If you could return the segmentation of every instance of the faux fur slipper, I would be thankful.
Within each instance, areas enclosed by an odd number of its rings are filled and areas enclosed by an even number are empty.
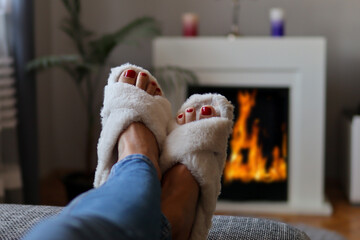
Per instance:
[[[175,121],[172,121],[170,127],[172,130],[165,141],[159,163],[162,172],[165,172],[177,163],[185,164],[200,185],[200,193],[193,227],[190,239],[197,240],[202,239],[206,239],[211,225],[211,220],[215,209],[218,196],[220,194],[221,180],[227,153],[227,146],[228,138],[231,132],[233,123],[233,113],[234,107],[226,98],[218,94],[209,94],[199,95],[197,94],[190,97],[183,105],[178,112],[183,114],[187,108],[193,107],[196,113],[196,120],[179,126]],[[199,120],[201,107],[205,105],[211,105],[215,110],[218,116]]]
[[[98,163],[95,174],[94,187],[98,187],[104,183],[107,179],[111,168],[118,159],[114,155],[114,151],[120,135],[132,122],[141,122],[147,126],[152,132],[156,138],[160,151],[167,134],[166,127],[171,117],[171,106],[168,100],[162,96],[154,96],[150,95],[143,90],[135,86],[126,83],[118,82],[119,77],[124,70],[131,69],[138,73],[143,72],[148,74],[150,81],[157,81],[147,70],[137,66],[129,64],[125,64],[112,69],[106,86],[104,90],[104,100],[103,107],[101,111],[101,117],[102,129],[98,143]]]

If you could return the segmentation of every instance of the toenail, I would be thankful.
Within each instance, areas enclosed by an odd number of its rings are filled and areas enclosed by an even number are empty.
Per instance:
[[[151,82],[152,85],[155,86],[156,86],[156,83],[155,82]]]
[[[189,113],[190,113],[194,111],[194,109],[192,108],[190,108],[185,111]]]
[[[180,120],[184,115],[183,114],[179,114],[178,117]]]
[[[142,72],[141,71],[141,76],[146,77],[148,76],[146,73]]]
[[[126,77],[130,78],[134,78],[136,76],[136,72],[135,71],[130,69],[131,70],[127,70],[124,75]]]
[[[205,107],[207,106],[201,108],[201,114],[204,115],[211,115],[212,113],[212,109],[209,107]]]
[[[161,89],[160,88],[156,88],[157,93],[158,92],[161,92]]]

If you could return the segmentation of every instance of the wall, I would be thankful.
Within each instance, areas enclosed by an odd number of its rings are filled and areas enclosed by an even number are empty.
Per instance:
[[[37,74],[37,97],[38,105],[37,103],[38,119],[38,136],[39,140],[38,144],[39,148],[39,160],[38,162],[41,175],[51,169],[52,147],[52,133],[51,129],[52,123],[52,116],[49,111],[52,107],[51,83],[51,75],[50,71],[45,73]],[[35,27],[35,52],[36,56],[41,56],[46,55],[52,51],[51,47],[52,43],[50,33],[50,28],[51,18],[49,10],[51,2],[46,0],[36,0],[34,8],[35,12],[35,17],[34,21]]]
[[[325,36],[328,40],[327,100],[326,115],[327,122],[326,129],[326,173],[328,177],[336,177],[338,166],[343,160],[338,154],[338,137],[339,119],[344,108],[355,108],[360,102],[360,66],[360,51],[356,51],[360,46],[360,23],[358,15],[360,11],[360,2],[355,0],[342,1],[336,0],[304,0],[300,1],[278,0],[241,0],[240,20],[241,32],[247,36],[263,36],[268,35],[268,9],[275,6],[283,7],[287,14],[287,36]],[[38,82],[39,108],[41,173],[45,174],[55,167],[81,167],[82,152],[85,120],[79,100],[71,81],[58,71],[53,71],[47,75],[40,74]],[[231,0],[199,0],[195,1],[187,0],[180,1],[170,0],[126,0],[122,1],[110,0],[102,0],[101,4],[96,0],[85,0],[83,6],[83,19],[87,26],[101,33],[112,31],[137,17],[145,15],[152,15],[160,21],[164,35],[181,35],[181,14],[186,11],[198,12],[200,19],[200,35],[220,36],[227,33],[231,22]],[[36,40],[37,54],[52,53],[56,54],[65,53],[71,53],[73,49],[70,42],[57,28],[61,19],[64,15],[64,10],[59,1],[36,0]],[[151,46],[148,41],[144,41],[139,48],[133,47],[119,47],[111,57],[109,63],[109,67],[127,61],[147,67],[151,66]],[[100,102],[103,93],[101,88],[98,97]],[[107,73],[104,73],[104,85]]]

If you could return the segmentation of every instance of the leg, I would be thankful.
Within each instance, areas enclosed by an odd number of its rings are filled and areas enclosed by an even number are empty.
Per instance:
[[[189,171],[183,164],[177,164],[166,172],[163,177],[162,183],[161,206],[162,211],[171,224],[172,232],[172,239],[176,240],[181,239],[189,239],[195,216],[195,211],[199,193],[199,188],[198,184]]]
[[[177,164],[166,172],[163,177],[162,182],[161,209],[164,214],[170,222],[172,227],[172,235],[173,239],[189,239],[192,227],[194,221],[199,194],[199,186],[197,182],[185,165],[181,164]],[[177,118],[177,123],[180,125],[186,124],[196,120],[196,116],[193,108],[190,107],[186,109],[184,113],[180,113]],[[213,117],[217,114],[211,106],[203,106],[200,119]]]
[[[159,152],[157,142],[153,134],[144,124],[134,122],[119,136],[118,145],[119,161],[113,166],[108,180],[100,187],[83,194],[75,199],[60,215],[49,221],[43,223],[28,235],[26,239],[148,239],[159,239],[161,234],[160,183],[160,173],[158,163]],[[161,95],[154,84],[148,84],[148,79],[146,75],[140,73],[138,77],[130,70],[121,74],[120,81],[132,84],[141,84],[140,88],[152,95]]]
[[[78,197],[68,206],[63,211],[60,215],[39,225],[26,239],[100,239],[147,239],[150,235],[152,240],[160,238],[161,220],[160,197],[160,185],[155,168],[149,159],[142,155],[130,155],[115,165],[107,182],[100,187],[90,191]]]
[[[215,210],[217,198],[220,192],[221,186],[221,179],[226,159],[226,153],[228,138],[231,132],[233,115],[233,106],[225,97],[218,94],[194,94],[183,104],[178,112],[178,116],[170,125],[171,129],[162,148],[162,152],[159,161],[161,170],[163,174],[162,186],[162,209],[164,213],[169,219],[172,224],[173,232],[173,237],[177,239],[194,239],[205,240],[211,227],[212,217]],[[181,182],[175,175],[181,176]]]

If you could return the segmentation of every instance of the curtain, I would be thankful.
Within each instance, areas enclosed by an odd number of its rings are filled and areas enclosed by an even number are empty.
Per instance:
[[[11,11],[11,0],[0,0],[0,202],[13,203],[22,203],[22,187],[21,174],[19,160],[17,136],[16,99],[15,94],[14,63],[10,49],[11,25],[10,17]]]

